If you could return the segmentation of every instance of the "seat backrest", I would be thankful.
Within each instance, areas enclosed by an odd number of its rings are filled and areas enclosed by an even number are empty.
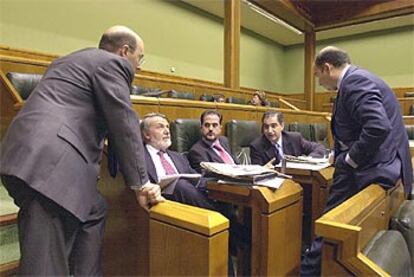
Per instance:
[[[200,96],[200,99],[201,101],[214,102],[214,96],[212,95],[208,95],[204,94]]]
[[[404,93],[404,97],[414,97],[414,91],[408,91]]]
[[[411,257],[411,262],[414,267],[414,265],[414,201],[410,200],[405,200],[394,215],[392,215],[390,223],[391,228],[400,232],[403,236],[407,244]],[[413,267],[413,273],[414,269]]]
[[[362,252],[365,255],[373,261],[377,265],[392,276],[413,276],[413,269],[409,251],[405,240],[400,232],[393,230],[384,230],[378,232],[368,243]]]
[[[325,123],[315,123],[311,124],[311,141],[313,141],[322,144],[327,148],[329,147],[328,138],[328,125]]]
[[[414,140],[414,125],[405,125],[406,131],[407,131],[408,139],[410,140]]]
[[[189,151],[193,144],[198,141],[201,137],[200,128],[200,121],[196,119],[175,119],[170,125],[172,145],[171,148],[173,150],[181,153],[185,153]]]
[[[414,115],[414,105],[411,105],[409,109],[409,115]]]
[[[240,104],[246,104],[246,103],[245,99],[237,97],[236,97],[231,96],[227,98],[226,101],[227,103]]]
[[[170,92],[169,90],[168,97],[171,98],[186,99],[190,100],[194,100],[195,98],[194,94],[190,92],[183,92],[172,90]]]
[[[260,135],[260,129],[259,124],[255,121],[232,120],[226,124],[226,133],[229,140],[231,150],[233,154],[237,156],[241,164],[251,164],[250,157],[250,151],[249,146],[252,141]]]
[[[311,124],[305,123],[304,123],[293,122],[288,124],[288,131],[301,133],[304,138],[310,141],[312,141],[312,130]]]
[[[19,93],[23,100],[26,100],[37,85],[40,81],[43,75],[37,74],[26,73],[8,72],[6,75],[15,88]]]

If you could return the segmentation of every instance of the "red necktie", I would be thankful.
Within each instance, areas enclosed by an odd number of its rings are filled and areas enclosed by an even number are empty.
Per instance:
[[[160,150],[157,154],[160,156],[160,160],[163,167],[165,171],[166,175],[172,175],[177,173],[173,166],[170,163],[164,156],[165,152],[161,151]]]
[[[213,146],[219,153],[219,154],[221,158],[225,164],[234,164],[234,162],[232,158],[231,157],[219,143],[218,140]]]

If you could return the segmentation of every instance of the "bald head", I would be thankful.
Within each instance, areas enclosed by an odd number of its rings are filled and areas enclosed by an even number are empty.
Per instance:
[[[343,50],[333,46],[328,46],[324,48],[318,53],[318,54],[315,59],[315,66],[319,67],[320,68],[326,63],[330,64],[331,65],[336,68],[339,68],[347,64],[350,64],[351,62],[349,55]]]
[[[114,53],[116,53],[122,46],[127,45],[134,52],[137,47],[138,41],[142,41],[140,37],[137,34],[127,27],[123,26],[113,26],[104,32],[99,43],[99,48]]]
[[[118,25],[111,27],[104,32],[99,43],[99,48],[118,55],[127,59],[135,70],[140,70],[142,64],[144,60],[144,44],[142,39],[133,31],[129,28],[125,26]]]

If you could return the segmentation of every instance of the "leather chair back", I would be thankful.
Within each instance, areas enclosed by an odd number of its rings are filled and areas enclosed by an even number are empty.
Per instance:
[[[410,254],[405,241],[401,233],[393,230],[379,231],[368,243],[362,252],[365,255],[381,268],[392,276],[413,276],[413,267],[412,267]]]
[[[304,138],[310,141],[312,141],[312,131],[311,124],[303,123],[293,122],[288,124],[288,131],[301,133]],[[285,128],[286,130],[286,125]]]
[[[226,101],[227,103],[240,104],[246,104],[246,103],[245,99],[231,96],[227,98]]]
[[[409,109],[409,115],[414,115],[414,105],[411,105]]]
[[[210,102],[214,102],[214,96],[212,95],[208,95],[204,94],[200,96],[200,100],[203,101]]]
[[[324,145],[327,149],[329,147],[328,138],[328,125],[325,123],[313,123],[315,124],[311,124],[311,140],[315,142],[317,142]]]
[[[404,97],[414,97],[414,91],[409,91],[404,93]]]
[[[171,136],[172,144],[171,149],[178,152],[183,153],[187,153],[195,142],[196,142],[201,138],[200,127],[200,121],[197,119],[177,119],[170,123]]]
[[[394,215],[392,215],[390,225],[392,229],[400,232],[403,236],[407,244],[409,251],[411,255],[411,262],[413,266],[413,273],[414,271],[414,201],[410,200],[405,200]]]
[[[414,125],[405,125],[406,131],[407,131],[408,139],[410,140],[414,140]]]
[[[193,93],[189,92],[183,92],[172,90],[170,92],[169,90],[168,97],[171,98],[186,99],[191,100],[195,100],[195,97]]]
[[[249,146],[251,142],[261,134],[259,124],[255,121],[232,120],[226,124],[226,133],[229,140],[230,146],[232,152],[239,160],[241,164],[251,164],[250,157],[250,151]]]
[[[42,77],[42,75],[36,74],[26,73],[8,72],[6,75],[15,88],[19,93],[23,100],[26,100],[37,85],[40,81]]]

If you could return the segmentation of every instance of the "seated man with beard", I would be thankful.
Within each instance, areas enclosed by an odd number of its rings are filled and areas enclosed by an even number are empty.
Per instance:
[[[158,113],[150,113],[144,116],[141,126],[142,134],[145,147],[145,157],[148,176],[152,183],[159,183],[159,180],[166,175],[181,174],[193,174],[197,172],[191,168],[189,163],[186,157],[179,153],[168,149],[171,145],[170,131],[168,121],[165,115]],[[214,210],[216,210],[202,191],[205,190],[205,181],[203,178],[199,179],[186,179],[180,178],[176,184],[172,194],[161,194],[167,199],[198,207]]]

